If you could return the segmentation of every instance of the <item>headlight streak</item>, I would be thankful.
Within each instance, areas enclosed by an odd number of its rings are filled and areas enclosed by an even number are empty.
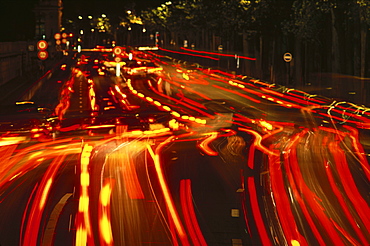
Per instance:
[[[0,156],[1,154],[2,158],[0,158],[0,177],[5,177],[6,175],[7,169],[8,171],[10,166],[7,165],[8,161],[9,163],[9,159],[13,154],[16,149],[17,149],[18,145],[19,144],[13,144],[9,145],[5,145],[0,147]]]
[[[81,155],[80,164],[81,176],[80,185],[79,189],[80,189],[79,195],[78,211],[75,218],[75,227],[77,228],[76,235],[75,245],[78,246],[94,245],[94,239],[92,233],[91,223],[90,219],[89,202],[90,198],[89,197],[89,185],[90,181],[89,166],[90,157],[93,147],[92,145],[85,144],[82,151]]]
[[[50,189],[54,178],[63,162],[66,156],[63,154],[54,159],[46,171],[40,183],[34,196],[34,202],[33,202],[29,212],[28,219],[26,224],[26,228],[23,236],[23,240],[21,240],[22,244],[20,245],[34,246],[38,245],[38,237],[41,224],[40,224],[43,212],[45,207],[45,203],[50,192]],[[27,210],[23,210],[26,215]],[[23,218],[27,218],[24,214]],[[22,220],[22,224],[26,223]]]
[[[110,208],[110,203],[112,190],[114,185],[114,180],[112,179],[108,179],[108,178],[104,180],[104,183],[100,191],[99,198],[98,216],[99,218],[99,233],[100,245],[105,246],[114,245],[113,241],[113,237],[110,218],[111,217]]]
[[[21,172],[35,167],[41,163],[31,158],[36,152],[32,152],[34,151],[42,149],[50,143],[47,142],[45,143],[39,143],[23,149],[19,152],[12,156],[9,155],[9,159],[8,157],[1,167],[0,172],[2,178],[0,181],[0,188],[5,184],[10,180],[11,180],[13,176],[17,175]],[[69,142],[73,139],[68,138],[66,139],[62,139],[53,141],[53,144],[58,144],[66,142]],[[27,155],[28,160],[23,163],[22,159]],[[55,156],[55,152],[51,151],[50,154]],[[47,156],[44,152],[43,157]],[[36,160],[38,157],[36,153]],[[21,162],[24,165],[20,165]]]
[[[162,105],[160,102],[154,100],[153,101],[151,97],[148,97],[144,95],[143,99],[145,99],[149,98],[149,101],[150,103],[155,105],[165,111],[167,111],[167,105],[163,106]],[[193,107],[189,105],[185,105],[188,107],[200,112],[206,116],[211,118],[215,117],[211,115],[202,111],[197,108]],[[138,93],[133,87],[130,80],[128,80],[127,84],[132,93],[137,96]],[[196,122],[200,124],[206,124],[205,120],[197,118],[194,117],[192,121]],[[175,111],[172,111],[171,114],[175,117],[177,116],[175,115],[180,115],[181,117],[178,118],[182,118],[182,117],[179,113]],[[173,98],[169,97],[168,97],[169,99],[174,100]],[[191,122],[190,118],[189,116],[189,119]],[[163,96],[165,96],[164,94]],[[184,104],[183,102],[182,104]],[[166,108],[163,108],[164,107]]]
[[[200,104],[195,102],[195,103],[191,100],[190,99],[186,100],[187,99],[183,100],[184,98],[184,97],[179,100],[177,99],[162,93],[161,93],[158,91],[153,87],[152,86],[152,90],[156,93],[165,98],[170,99],[170,100],[189,108],[202,114],[207,117],[212,118],[214,117],[212,115],[205,112],[199,109],[199,107],[206,109],[206,107],[202,105],[198,105]],[[191,105],[192,103],[194,105]],[[190,102],[191,104],[189,104]],[[184,101],[186,102],[183,102]]]
[[[139,181],[136,170],[135,166],[134,157],[141,152],[145,150],[147,144],[134,140],[133,141],[124,143],[120,145],[115,149],[111,153],[107,154],[103,169],[102,170],[102,179],[103,177],[103,173],[107,167],[107,165],[115,167],[119,166],[123,167],[121,173],[124,186],[131,200],[132,199],[144,199],[144,194]]]

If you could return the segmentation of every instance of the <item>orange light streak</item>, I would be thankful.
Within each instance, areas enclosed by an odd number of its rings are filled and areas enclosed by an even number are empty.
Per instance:
[[[210,156],[217,156],[218,154],[218,152],[213,150],[210,146],[211,142],[218,138],[218,133],[216,132],[212,132],[212,133],[198,144],[198,147],[204,152]]]
[[[85,144],[82,151],[81,156],[80,162],[81,176],[83,178],[80,182],[80,194],[78,208],[78,212],[75,219],[75,225],[77,229],[76,233],[76,237],[75,246],[86,246],[87,242],[90,245],[94,245],[94,241],[92,233],[90,217],[89,206],[89,184],[90,182],[85,179],[90,179],[89,168],[90,157],[93,147],[87,144]]]
[[[38,241],[38,236],[41,224],[41,220],[47,198],[50,192],[51,185],[59,169],[65,158],[65,155],[63,154],[54,159],[46,171],[34,196],[34,201],[30,209],[25,231],[23,239],[21,245],[36,246]],[[24,210],[24,213],[27,213],[27,210]],[[25,218],[27,217],[23,216]]]
[[[114,180],[110,179],[105,179],[104,184],[100,191],[99,198],[99,208],[98,212],[99,222],[99,227],[100,245],[105,246],[107,246],[114,245],[112,229],[110,217],[111,216],[110,211],[110,202],[113,186],[113,184]]]
[[[160,158],[160,153],[164,146],[172,142],[175,136],[171,136],[161,143],[158,146],[155,152],[153,151],[151,146],[147,145],[148,151],[152,158],[154,162],[155,169],[159,180],[160,186],[164,196],[168,211],[170,214],[169,218],[174,224],[177,233],[183,245],[190,245],[184,228],[182,224],[177,211],[173,200],[166,182],[161,165]]]

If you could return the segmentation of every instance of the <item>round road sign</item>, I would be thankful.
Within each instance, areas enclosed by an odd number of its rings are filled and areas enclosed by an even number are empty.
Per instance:
[[[48,44],[47,41],[43,40],[39,40],[41,41],[38,41],[37,46],[39,50],[46,50],[48,48]]]
[[[113,53],[116,55],[120,55],[122,52],[122,48],[118,46],[117,46],[113,48]]]
[[[61,38],[61,34],[59,33],[55,33],[54,38],[54,39],[59,40]]]
[[[42,50],[38,52],[38,57],[40,60],[44,60],[48,58],[48,52],[43,50]]]
[[[121,62],[121,57],[116,57],[115,56],[114,61],[118,63]]]
[[[285,53],[283,56],[284,61],[287,62],[291,62],[292,60],[292,54],[290,53]]]

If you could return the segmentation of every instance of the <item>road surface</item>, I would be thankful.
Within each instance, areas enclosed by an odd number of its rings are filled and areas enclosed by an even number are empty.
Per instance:
[[[25,91],[16,91],[18,104],[12,100],[1,106],[4,112],[0,118],[0,245],[251,245],[370,245],[369,178],[369,143],[370,113],[368,108],[350,103],[337,101],[243,76],[226,73],[222,71],[183,64],[168,57],[162,57],[153,52],[133,51],[133,60],[122,56],[119,75],[111,52],[95,50],[74,54],[63,59]]]

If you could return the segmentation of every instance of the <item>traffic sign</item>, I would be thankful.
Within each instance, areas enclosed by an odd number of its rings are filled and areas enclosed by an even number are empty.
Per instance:
[[[37,47],[39,50],[46,50],[48,48],[48,44],[47,41],[43,40],[40,40],[39,42],[38,40]]]
[[[48,52],[43,50],[42,50],[38,52],[38,57],[40,60],[44,60],[48,58]]]
[[[56,45],[60,45],[61,44],[61,40],[59,39],[56,40]]]
[[[121,57],[116,57],[115,56],[114,61],[117,63],[121,62]]]
[[[113,48],[113,53],[116,55],[120,55],[122,52],[122,48],[118,46],[117,46]]]
[[[65,39],[69,36],[68,35],[67,33],[62,33],[62,38]]]
[[[293,57],[292,58],[292,54],[290,53],[285,53],[283,56],[284,61],[287,62],[291,62]]]

